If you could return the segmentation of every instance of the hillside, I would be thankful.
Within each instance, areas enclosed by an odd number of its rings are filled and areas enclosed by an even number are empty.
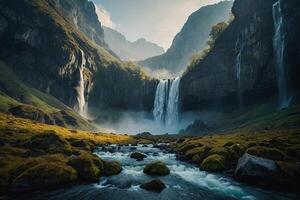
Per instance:
[[[189,62],[192,55],[202,50],[207,46],[207,42],[209,38],[209,34],[212,26],[219,22],[226,21],[229,19],[231,9],[233,2],[231,1],[224,1],[213,5],[205,6],[201,8],[197,11],[190,15],[190,16],[179,33],[175,37],[170,48],[166,52],[166,53],[159,56],[153,57],[140,62],[143,65],[153,70],[160,69],[165,69],[169,71],[172,75],[178,75],[184,71]]]
[[[102,108],[115,108],[145,110],[151,110],[154,94],[154,89],[156,81],[148,76],[132,63],[125,63],[119,60],[112,52],[104,41],[104,36],[102,27],[95,12],[95,7],[92,2],[85,0],[74,0],[70,1],[64,0],[59,1],[55,0],[35,0],[31,1],[22,1],[17,4],[11,1],[5,1],[0,3],[0,39],[2,46],[0,50],[0,58],[11,70],[16,77],[28,87],[32,88],[55,97],[69,107],[80,110],[82,106],[91,107],[95,110]],[[124,98],[117,98],[120,94]],[[1,73],[1,77],[6,75]],[[1,91],[5,93],[8,91]]]
[[[110,49],[119,56],[121,60],[130,61],[134,61],[143,60],[147,58],[159,55],[164,53],[164,49],[156,44],[147,41],[147,40],[143,39],[139,39],[133,42],[128,41],[125,36],[120,33],[117,31],[108,27],[103,27],[104,31],[104,38]]]

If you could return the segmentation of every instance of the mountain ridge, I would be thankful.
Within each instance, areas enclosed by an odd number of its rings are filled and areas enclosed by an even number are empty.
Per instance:
[[[123,34],[111,28],[103,26],[104,32],[104,38],[108,45],[112,50],[114,52],[123,60],[128,61],[136,61],[146,59],[146,58],[162,54],[164,53],[164,49],[158,45],[152,42],[147,41],[145,38],[140,38],[132,42],[127,39]]]

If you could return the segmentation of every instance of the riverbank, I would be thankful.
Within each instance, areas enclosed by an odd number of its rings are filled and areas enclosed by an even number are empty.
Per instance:
[[[140,143],[147,142],[142,139],[136,139],[132,136],[91,132],[64,128],[57,126],[38,123],[30,120],[18,118],[6,114],[0,113],[0,192],[25,192],[43,189],[59,188],[77,183],[88,182],[94,182],[98,180],[100,176],[107,174],[108,170],[110,175],[117,173],[121,167],[118,163],[111,164],[94,155],[93,152],[96,146],[100,146],[106,144],[119,144]]]
[[[183,161],[196,165],[201,170],[216,173],[225,173],[240,181],[252,184],[263,188],[267,188],[298,193],[298,189],[300,177],[300,129],[291,129],[289,130],[271,130],[261,131],[250,134],[235,133],[188,138],[182,138],[172,143],[166,149],[176,152],[177,159]],[[241,159],[247,153],[260,162],[254,164],[256,162],[246,162]],[[276,169],[271,173],[262,165],[259,164],[263,162],[272,163]],[[247,169],[250,174],[244,174],[240,175],[237,168],[243,164],[246,164],[241,167],[250,167]],[[264,174],[258,176],[255,171],[260,172]]]

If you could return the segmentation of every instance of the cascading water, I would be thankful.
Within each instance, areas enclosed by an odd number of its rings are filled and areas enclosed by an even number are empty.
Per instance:
[[[156,121],[161,122],[166,125],[169,126],[173,125],[177,123],[179,118],[179,89],[180,79],[179,77],[172,80],[160,80],[160,81],[157,87],[155,97],[153,114],[155,122]]]
[[[178,122],[179,116],[179,90],[180,78],[178,77],[171,82],[171,87],[170,87],[168,100],[166,116],[166,124],[168,125],[172,125]]]
[[[168,80],[160,80],[160,81],[157,87],[155,97],[153,114],[155,121],[164,122],[165,120],[165,109],[167,101],[168,95],[167,97],[168,91]]]
[[[241,45],[240,41],[238,38],[236,45],[236,51],[238,52],[236,58],[235,68],[236,72],[237,87],[238,91],[238,99],[239,107],[241,108],[243,105],[243,100],[241,86],[241,69],[242,57],[243,45]]]
[[[87,105],[85,99],[85,91],[84,82],[83,71],[86,64],[86,61],[84,52],[81,50],[80,49],[81,55],[81,65],[79,71],[79,84],[77,87],[77,104],[76,104],[74,109],[82,116],[85,117],[87,116]]]
[[[289,106],[291,100],[288,96],[286,78],[286,74],[284,64],[285,39],[283,16],[282,15],[281,0],[278,0],[277,2],[273,4],[273,17],[275,32],[273,40],[273,44],[275,56],[276,66],[276,70],[278,89],[279,104],[280,108],[285,108]]]

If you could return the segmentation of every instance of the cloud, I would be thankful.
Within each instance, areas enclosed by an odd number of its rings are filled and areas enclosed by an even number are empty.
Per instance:
[[[96,12],[98,16],[98,20],[100,21],[103,26],[109,27],[115,29],[117,28],[116,24],[112,21],[110,13],[102,6],[102,5],[99,4],[95,5],[96,9]]]

